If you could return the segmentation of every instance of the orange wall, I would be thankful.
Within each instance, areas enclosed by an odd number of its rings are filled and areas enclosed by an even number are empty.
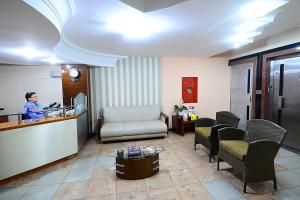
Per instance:
[[[230,106],[230,69],[228,66],[228,60],[224,58],[184,58],[162,57],[162,102],[163,110],[170,118],[170,124],[173,111],[173,106],[182,98],[181,93],[181,77],[198,77],[198,103],[188,104],[186,105],[194,105],[196,111],[200,117],[210,117],[215,118],[215,112],[223,110],[229,110]]]

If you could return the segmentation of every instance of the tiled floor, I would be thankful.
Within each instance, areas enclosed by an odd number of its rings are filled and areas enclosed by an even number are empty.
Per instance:
[[[268,182],[249,184],[246,195],[242,192],[243,186],[240,175],[235,172],[227,163],[221,163],[221,171],[216,171],[216,162],[208,163],[207,150],[202,146],[198,144],[196,152],[193,148],[194,136],[191,132],[183,137],[171,132],[165,139],[140,140],[136,141],[116,143],[97,144],[94,138],[89,140],[80,153],[78,157],[55,166],[42,172],[37,173],[11,183],[0,188],[0,200],[15,200],[24,199],[45,200],[50,199],[63,200],[67,199],[80,200],[84,199],[89,200],[168,200],[208,200],[212,199],[221,200],[238,199],[261,200],[281,199],[294,200],[300,200],[300,156],[281,148],[275,160],[276,166],[278,186],[278,190],[274,192],[272,181]],[[167,150],[160,154],[160,172],[155,176],[145,179],[133,181],[117,179],[115,175],[114,164],[115,161],[113,157],[109,157],[119,146],[142,145],[164,146]]]

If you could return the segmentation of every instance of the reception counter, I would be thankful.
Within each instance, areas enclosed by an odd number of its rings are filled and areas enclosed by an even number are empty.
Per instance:
[[[34,169],[78,153],[88,136],[88,127],[87,112],[84,112],[80,115],[63,118],[63,117],[50,118],[42,119],[38,121],[29,123],[23,120],[19,126],[18,122],[12,122],[0,123],[0,182],[4,180],[17,175]]]

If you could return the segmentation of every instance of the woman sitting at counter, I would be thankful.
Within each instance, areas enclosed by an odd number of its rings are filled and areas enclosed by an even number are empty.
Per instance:
[[[44,118],[44,115],[43,108],[38,102],[38,98],[36,92],[27,92],[25,95],[27,102],[24,106],[24,111],[26,114],[25,118],[28,119],[37,119]]]

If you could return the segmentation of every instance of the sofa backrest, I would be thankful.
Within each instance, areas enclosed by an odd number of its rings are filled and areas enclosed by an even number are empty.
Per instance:
[[[112,122],[116,122],[137,121],[141,121],[156,120],[160,119],[160,106],[135,106],[131,107],[109,107],[103,108],[103,111],[104,123]]]

